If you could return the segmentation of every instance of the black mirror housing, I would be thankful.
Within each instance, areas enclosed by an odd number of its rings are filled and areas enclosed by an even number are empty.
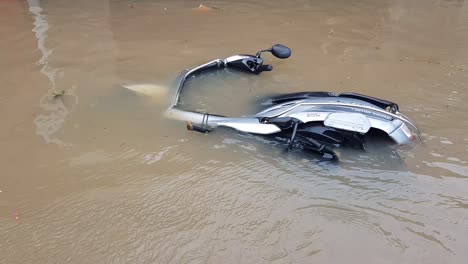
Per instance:
[[[274,44],[270,50],[273,55],[278,58],[283,59],[289,58],[291,55],[291,51],[287,46],[280,44]]]

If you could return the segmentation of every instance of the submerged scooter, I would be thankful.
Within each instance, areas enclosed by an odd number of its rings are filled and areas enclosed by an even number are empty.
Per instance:
[[[235,55],[222,59],[217,59],[201,65],[183,71],[179,76],[173,103],[167,111],[166,116],[172,119],[185,121],[188,130],[206,133],[217,127],[228,127],[243,132],[261,135],[272,135],[288,139],[287,150],[298,148],[315,152],[327,159],[336,159],[337,156],[332,147],[347,146],[365,149],[364,136],[373,130],[382,131],[386,134],[397,144],[407,144],[415,140],[414,132],[421,139],[419,130],[413,122],[399,111],[399,107],[396,103],[356,93],[306,92],[287,94],[273,97],[268,99],[269,107],[254,115],[245,117],[228,117],[215,114],[184,110],[180,105],[180,98],[187,78],[223,68],[229,68],[252,74],[259,74],[273,69],[272,65],[266,65],[261,57],[262,53],[269,52],[279,59],[285,59],[291,56],[291,50],[283,45],[277,44],[268,49],[259,51],[256,55]]]

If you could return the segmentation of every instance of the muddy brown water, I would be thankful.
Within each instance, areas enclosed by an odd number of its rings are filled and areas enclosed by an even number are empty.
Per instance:
[[[0,10],[0,263],[392,263],[465,263],[468,256],[468,118],[467,90],[468,80],[468,2],[462,0],[306,1],[204,1],[203,5],[217,7],[213,10],[193,10],[201,3],[196,1],[31,1],[1,0]],[[340,150],[341,161],[337,164],[321,162],[299,153],[284,154],[281,147],[263,139],[221,129],[208,136],[186,131],[183,123],[166,120],[162,115],[169,99],[163,92],[158,98],[147,98],[123,89],[120,85],[144,83],[168,86],[182,69],[238,53],[252,53],[278,42],[288,45],[294,52],[289,60],[280,60],[264,55],[275,69],[259,76],[250,76],[232,72],[192,80],[187,105],[221,114],[242,115],[255,112],[254,101],[267,94],[308,90],[353,91],[398,102],[403,112],[415,121],[423,132],[425,143],[407,147],[389,146],[376,142],[366,153],[349,150]],[[66,94],[53,100],[51,93],[64,90]]]

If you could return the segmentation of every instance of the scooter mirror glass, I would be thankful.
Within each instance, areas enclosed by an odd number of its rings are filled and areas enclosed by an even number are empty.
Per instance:
[[[287,47],[281,44],[277,44],[273,46],[272,45],[271,52],[275,57],[282,59],[285,59],[291,56],[291,50]]]

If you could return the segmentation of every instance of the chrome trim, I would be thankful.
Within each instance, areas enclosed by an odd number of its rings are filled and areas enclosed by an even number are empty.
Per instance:
[[[402,116],[397,115],[384,110],[372,107],[360,105],[353,104],[339,103],[319,103],[301,102],[303,103],[298,103],[279,113],[275,116],[279,116],[284,114],[299,106],[309,105],[313,106],[316,105],[333,106],[337,106],[355,108],[363,109],[372,111],[388,115],[405,123],[409,125],[415,129],[420,140],[422,140],[422,138],[419,129],[408,119]]]
[[[214,60],[187,70],[185,74],[180,76],[179,82],[177,86],[176,94],[175,94],[173,102],[169,110],[172,108],[177,107],[179,102],[179,98],[181,93],[187,77],[195,72],[204,68],[208,68],[209,66],[213,66],[213,63],[216,63],[218,68],[220,68],[220,66],[224,65],[224,63],[221,59],[218,59]]]
[[[238,60],[244,59],[251,58],[251,56],[245,55],[235,55],[228,57],[223,60],[223,61],[225,64]]]

